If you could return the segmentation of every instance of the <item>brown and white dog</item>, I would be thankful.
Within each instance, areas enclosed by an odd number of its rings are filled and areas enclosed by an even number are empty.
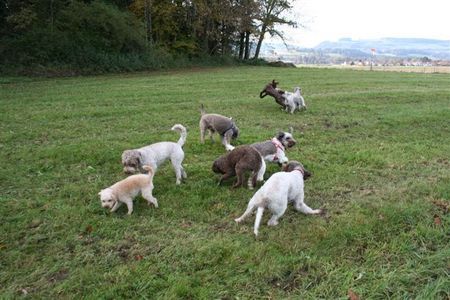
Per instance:
[[[230,118],[217,114],[207,114],[204,109],[203,105],[201,105],[201,118],[199,123],[200,131],[200,138],[202,145],[204,142],[206,131],[208,131],[211,141],[214,142],[213,135],[216,131],[220,135],[222,144],[224,145],[226,150],[230,151],[235,148],[230,144],[232,139],[236,139],[239,134],[239,129],[236,125],[232,118]]]
[[[256,149],[250,146],[240,146],[215,160],[212,167],[213,172],[223,174],[219,181],[219,186],[224,180],[237,175],[237,180],[233,187],[234,188],[238,187],[244,184],[244,173],[250,170],[251,174],[248,180],[248,185],[249,189],[253,189],[256,185],[256,181],[263,181],[263,177],[265,172],[266,166],[264,160]]]
[[[285,153],[285,149],[293,147],[297,143],[292,134],[293,130],[291,127],[290,132],[280,132],[275,135],[272,139],[262,142],[251,144],[264,158],[266,160],[270,162],[274,162],[280,164],[287,163],[288,159]]]
[[[153,182],[153,177],[154,173],[152,167],[145,165],[142,167],[148,174],[140,174],[132,175],[122,180],[107,188],[103,189],[99,192],[102,208],[111,208],[111,212],[115,212],[124,202],[127,206],[129,216],[133,211],[133,199],[140,193],[143,198],[147,200],[149,205],[152,204],[156,207],[158,207],[157,199],[153,197],[152,192],[154,187]]]
[[[302,164],[296,161],[292,161],[283,167],[283,171],[273,174],[265,183],[254,195],[249,202],[246,210],[243,215],[235,220],[238,224],[252,213],[255,208],[257,211],[254,227],[254,234],[258,236],[258,231],[264,210],[267,208],[272,212],[272,216],[268,222],[268,226],[276,226],[280,217],[284,214],[287,208],[288,202],[294,202],[294,208],[298,211],[308,214],[319,214],[323,211],[320,209],[312,209],[304,203],[304,180],[311,175],[303,166]]]

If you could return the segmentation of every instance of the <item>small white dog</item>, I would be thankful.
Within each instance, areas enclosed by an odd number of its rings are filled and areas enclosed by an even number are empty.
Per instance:
[[[274,173],[254,195],[250,200],[247,208],[243,215],[235,220],[238,223],[242,222],[245,218],[249,216],[256,207],[257,211],[254,227],[254,233],[256,237],[257,235],[264,209],[267,208],[272,212],[272,216],[268,222],[268,226],[274,226],[278,224],[278,219],[285,213],[288,203],[293,201],[295,209],[306,214],[320,214],[322,209],[312,209],[304,203],[304,180],[311,175],[298,161],[292,161],[283,166],[283,172]]]
[[[103,189],[99,192],[102,208],[111,208],[111,212],[115,212],[124,202],[127,206],[129,216],[133,211],[133,199],[141,192],[142,197],[147,200],[149,205],[152,204],[156,207],[158,207],[157,199],[153,197],[152,192],[154,187],[153,182],[153,178],[154,172],[150,166],[144,165],[143,170],[147,171],[147,174],[140,174],[132,175],[122,180],[107,188]]]
[[[122,159],[123,169],[126,174],[133,174],[142,171],[142,166],[147,165],[151,166],[154,172],[156,172],[157,168],[168,159],[170,159],[176,174],[176,184],[180,184],[182,179],[187,177],[182,164],[184,157],[184,152],[182,148],[185,143],[187,135],[187,130],[182,124],[176,124],[171,129],[180,133],[180,137],[177,143],[171,142],[159,142],[138,149],[126,150],[122,153]]]
[[[302,95],[301,94],[301,89],[300,87],[296,87],[295,86],[293,94],[292,92],[285,92],[285,93],[281,95],[284,97],[285,101],[285,109],[287,113],[289,111],[292,115],[297,108],[299,110],[303,108],[306,109],[306,106],[305,101]]]

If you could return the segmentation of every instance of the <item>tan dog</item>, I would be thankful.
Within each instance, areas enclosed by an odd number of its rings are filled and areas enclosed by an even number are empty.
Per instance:
[[[144,164],[143,169],[149,173],[143,174],[132,175],[99,192],[102,208],[111,208],[111,212],[115,212],[124,202],[127,206],[129,216],[133,211],[133,199],[141,192],[142,197],[147,200],[149,205],[152,204],[156,207],[158,207],[157,199],[153,197],[152,192],[154,187],[153,182],[153,177],[154,173],[152,168]]]

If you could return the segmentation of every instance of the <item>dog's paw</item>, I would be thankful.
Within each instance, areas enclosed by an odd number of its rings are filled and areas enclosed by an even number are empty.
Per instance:
[[[236,218],[236,219],[233,220],[238,224],[242,221],[240,218]]]

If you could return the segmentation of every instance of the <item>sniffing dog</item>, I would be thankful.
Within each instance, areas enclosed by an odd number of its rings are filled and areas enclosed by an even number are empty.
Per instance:
[[[107,188],[103,189],[99,192],[102,208],[111,208],[111,212],[115,212],[124,202],[127,206],[129,216],[133,211],[133,199],[141,192],[142,197],[147,200],[149,205],[152,204],[156,207],[158,207],[157,199],[153,197],[152,192],[154,187],[153,182],[154,171],[149,165],[145,165],[141,168],[148,173],[146,174],[140,174],[132,175],[124,179]]]
[[[122,159],[123,169],[126,174],[132,174],[144,171],[142,167],[149,164],[156,173],[157,168],[168,159],[171,160],[176,176],[176,184],[180,184],[182,179],[187,177],[182,164],[184,157],[184,152],[182,148],[185,143],[187,135],[187,130],[182,124],[176,124],[170,129],[180,133],[180,137],[177,143],[171,142],[159,142],[137,149],[129,150],[125,150],[122,155]]]
[[[257,209],[256,219],[254,225],[254,235],[258,236],[258,231],[264,210],[267,208],[272,212],[272,216],[268,222],[268,226],[276,226],[280,217],[284,214],[287,208],[288,202],[294,202],[294,208],[298,211],[308,214],[319,214],[323,211],[320,209],[312,209],[304,203],[304,182],[311,174],[304,168],[302,164],[296,161],[292,161],[283,166],[283,172],[274,173],[254,195],[249,202],[246,210],[243,215],[235,220],[238,224],[252,213],[253,209]]]
[[[284,91],[277,88],[278,82],[273,79],[272,82],[269,82],[260,93],[260,98],[263,98],[268,95],[272,96],[275,100],[276,104],[277,103],[284,108],[285,108],[285,98],[283,97]]]
[[[295,86],[293,94],[292,92],[286,92],[282,95],[285,100],[285,109],[287,113],[288,111],[292,114],[293,114],[295,110],[299,110],[303,108],[306,109],[306,106],[305,101],[302,95],[301,96],[301,91],[302,91],[300,87],[296,87]]]
[[[199,124],[200,130],[200,138],[202,145],[204,142],[206,132],[208,130],[211,141],[214,142],[213,135],[216,131],[220,135],[222,144],[224,145],[226,150],[230,151],[235,148],[230,144],[232,139],[236,139],[239,134],[239,129],[236,125],[232,118],[230,118],[217,114],[207,114],[204,109],[203,105],[201,105],[201,116]]]
[[[251,174],[248,180],[248,185],[249,189],[253,189],[256,185],[256,181],[263,181],[263,177],[265,172],[266,166],[264,160],[256,149],[250,146],[240,146],[215,160],[212,167],[213,172],[223,174],[219,181],[218,186],[225,180],[233,176],[237,176],[237,180],[233,186],[233,189],[244,184],[244,173],[250,170]]]
[[[292,136],[293,129],[291,127],[290,132],[280,132],[275,135],[272,139],[262,142],[251,144],[264,158],[264,159],[268,161],[277,163],[281,165],[282,164],[288,162],[288,158],[285,154],[285,150],[292,147],[296,144],[296,140]]]

